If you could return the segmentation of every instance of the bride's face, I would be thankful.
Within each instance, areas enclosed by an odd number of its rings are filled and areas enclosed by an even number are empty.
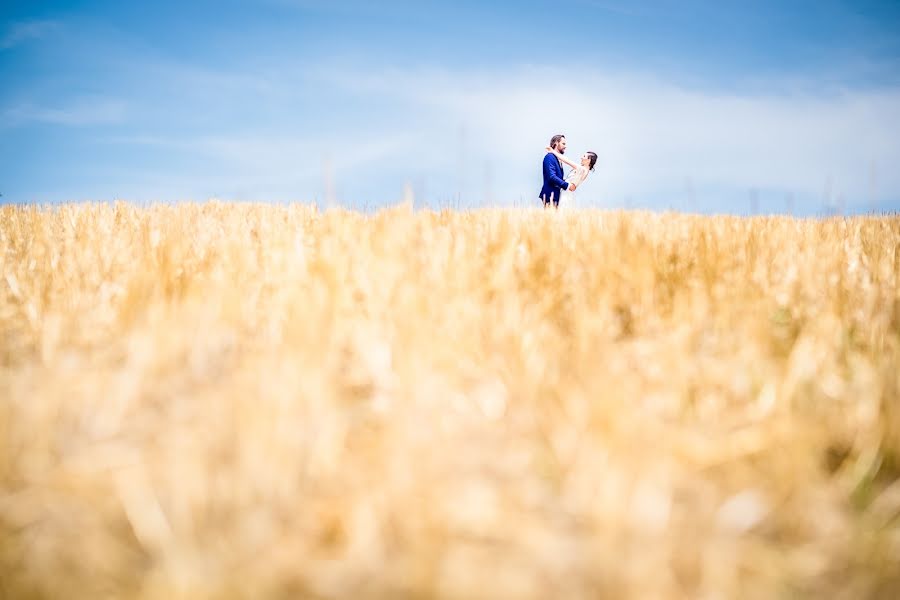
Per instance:
[[[582,155],[580,162],[582,166],[589,167],[590,165],[590,156],[586,153]]]

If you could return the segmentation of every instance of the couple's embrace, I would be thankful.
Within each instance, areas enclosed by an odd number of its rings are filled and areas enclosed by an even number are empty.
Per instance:
[[[574,192],[584,181],[593,169],[597,159],[597,154],[593,152],[586,152],[581,158],[580,163],[575,163],[564,156],[566,148],[566,139],[564,135],[554,135],[550,141],[550,145],[546,148],[547,152],[543,160],[543,186],[539,196],[542,200],[545,209],[551,204],[558,209],[561,198],[565,198],[565,205],[574,205]],[[573,169],[564,177],[561,162],[569,165]]]

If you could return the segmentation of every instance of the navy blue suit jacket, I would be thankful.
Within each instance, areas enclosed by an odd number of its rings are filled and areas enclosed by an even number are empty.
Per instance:
[[[548,152],[543,160],[543,185],[539,197],[547,201],[559,202],[561,191],[563,189],[568,189],[569,183],[563,180],[563,170],[559,160],[554,154]]]

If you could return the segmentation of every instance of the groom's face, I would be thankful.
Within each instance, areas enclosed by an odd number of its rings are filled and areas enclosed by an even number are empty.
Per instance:
[[[565,154],[566,144],[566,138],[564,137],[557,142],[556,150],[561,154]]]

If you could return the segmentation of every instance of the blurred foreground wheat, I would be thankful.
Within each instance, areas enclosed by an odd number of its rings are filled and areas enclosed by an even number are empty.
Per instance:
[[[432,598],[899,597],[900,574],[900,216],[814,220],[708,217],[591,211],[553,214],[538,211],[414,212],[401,206],[372,216],[298,206],[207,204],[143,208],[122,204],[0,208],[0,596],[21,598],[184,597]]]

